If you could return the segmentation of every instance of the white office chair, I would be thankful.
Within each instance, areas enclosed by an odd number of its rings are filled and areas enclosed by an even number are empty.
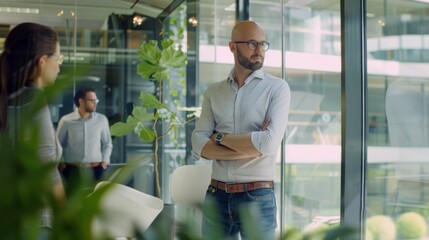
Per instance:
[[[105,235],[119,239],[128,238],[134,238],[137,231],[142,233],[147,229],[162,210],[164,205],[162,200],[124,185],[105,181],[97,184],[94,191],[98,190],[103,186],[107,184],[111,184],[110,188],[105,192],[101,199],[101,215],[94,219],[92,230],[95,236],[105,236]]]
[[[170,177],[170,188],[171,196],[174,202],[175,203],[183,206],[192,208],[199,207],[203,204],[204,199],[206,191],[210,183],[211,175],[211,165],[185,165],[181,166],[174,170]]]
[[[186,166],[181,166],[174,170],[170,177],[170,191],[172,199],[175,204],[175,223],[182,222],[192,225],[192,231],[201,236],[202,212],[202,207],[204,200],[206,191],[210,183],[211,175],[211,165],[184,165]],[[194,224],[190,224],[190,220],[194,222]],[[184,214],[180,214],[184,212]]]

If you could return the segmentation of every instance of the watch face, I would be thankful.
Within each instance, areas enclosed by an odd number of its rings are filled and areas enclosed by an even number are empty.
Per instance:
[[[220,145],[222,140],[224,136],[224,134],[220,133],[217,134],[215,139],[217,144]]]

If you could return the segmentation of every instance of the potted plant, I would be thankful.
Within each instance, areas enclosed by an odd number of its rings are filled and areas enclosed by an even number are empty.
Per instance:
[[[138,51],[140,62],[137,67],[137,72],[145,81],[154,81],[156,86],[156,92],[153,93],[142,90],[140,94],[141,105],[135,106],[125,122],[118,122],[111,126],[111,136],[124,136],[133,131],[141,140],[154,143],[154,152],[153,156],[154,164],[154,173],[156,188],[156,196],[161,198],[161,193],[158,166],[159,159],[158,154],[159,140],[172,133],[177,134],[177,127],[186,123],[180,120],[175,110],[169,108],[163,101],[163,85],[170,81],[170,70],[184,67],[187,63],[187,57],[180,47],[176,47],[173,40],[167,38],[161,41],[161,46],[159,46],[157,41],[153,40],[143,42]],[[159,124],[165,124],[160,132]]]

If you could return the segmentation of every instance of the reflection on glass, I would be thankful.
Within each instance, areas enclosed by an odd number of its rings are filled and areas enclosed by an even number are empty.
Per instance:
[[[425,10],[429,8],[429,4],[417,1],[384,1],[381,9],[374,6],[380,6],[380,1],[368,0],[367,20],[368,26],[367,34],[368,56],[368,156],[367,201],[367,234],[374,235],[389,236],[393,239],[421,239],[428,236],[426,219],[429,215],[429,191],[428,104],[428,65],[425,51],[428,31]],[[381,226],[382,221],[385,225]]]
[[[402,78],[398,78],[389,84],[386,94],[386,115],[388,124],[389,136],[391,146],[406,147],[428,147],[428,133],[427,129],[428,123],[428,102],[427,93],[428,85],[427,80],[423,79]]]
[[[285,156],[279,157],[277,182],[280,187],[281,158],[285,161],[285,201],[286,205],[283,209],[284,226],[279,227],[293,226],[305,232],[326,224],[334,224],[339,222],[340,208],[340,199],[341,115],[340,94],[341,90],[340,61],[341,50],[340,39],[340,12],[339,1],[334,4],[323,1],[300,2],[296,1],[280,1],[273,0],[261,2],[250,2],[250,18],[260,23],[266,31],[267,39],[271,44],[270,49],[266,54],[264,69],[274,75],[281,77],[283,68],[291,90],[291,102],[288,126],[285,139],[286,147]],[[277,199],[281,199],[279,186],[277,190]],[[284,57],[284,66],[280,59]],[[283,18],[283,23],[277,20]],[[283,15],[280,11],[283,6]],[[286,40],[283,45],[282,39]]]

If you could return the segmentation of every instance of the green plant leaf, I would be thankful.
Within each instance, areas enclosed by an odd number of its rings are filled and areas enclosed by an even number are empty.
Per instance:
[[[152,130],[146,127],[142,127],[138,135],[141,139],[147,142],[153,142],[155,138],[156,135],[155,131]]]
[[[347,236],[351,236],[355,234],[358,234],[358,230],[350,227],[342,226],[336,226],[338,227],[333,227],[326,232],[326,234],[323,239],[325,240],[338,239],[342,239]]]
[[[146,108],[140,106],[136,106],[133,110],[132,114],[136,119],[133,121],[136,123],[140,121],[149,121],[153,119],[153,113],[147,113],[147,112]]]
[[[152,40],[148,42],[144,42],[142,43],[138,52],[141,61],[137,67],[137,72],[142,78],[147,79],[152,78],[159,82],[161,82],[170,79],[170,68],[179,68],[185,66],[187,63],[187,56],[180,49],[176,50],[174,46],[174,41],[171,39],[164,39],[161,43],[162,50],[158,46],[156,41]]]
[[[166,81],[164,80],[169,80],[170,76],[170,70],[168,69],[166,69],[162,71],[158,71],[153,74],[152,77],[158,81],[159,82]]]
[[[176,89],[171,89],[169,92],[172,97],[178,97],[179,95],[179,91]]]
[[[140,49],[138,50],[138,54],[142,62],[148,62],[154,65],[157,65],[161,55],[161,51],[158,46],[158,44],[156,40],[151,40],[147,42],[143,42],[140,46]]]
[[[169,48],[174,46],[174,41],[171,39],[164,39],[161,41],[161,45],[163,50],[164,51]]]
[[[179,39],[183,39],[184,37],[184,32],[183,31],[179,31],[179,36],[178,37]]]
[[[118,122],[116,123],[110,127],[110,131],[112,136],[124,136],[126,135],[134,129],[135,125],[135,124],[124,123],[122,122]]]
[[[162,108],[166,108],[153,94],[143,91],[141,91],[140,96],[141,101],[143,106],[145,106],[149,108],[153,108],[157,109]]]
[[[170,22],[171,25],[178,24],[178,19],[176,18],[172,18],[171,17]]]
[[[172,128],[173,134],[174,132],[174,134],[175,139],[178,135],[178,130],[177,125],[173,125]]]
[[[144,79],[148,79],[152,78],[154,73],[165,70],[161,67],[160,66],[151,64],[147,62],[142,62],[137,65],[137,73]]]
[[[172,46],[165,49],[163,50],[159,63],[163,66],[169,66],[173,68],[179,68],[185,66],[187,63],[187,56],[180,50],[175,50],[173,46]]]
[[[131,115],[129,116],[128,117],[126,123],[131,125],[135,125],[134,126],[138,124],[139,120],[140,119],[135,118],[135,117]]]

